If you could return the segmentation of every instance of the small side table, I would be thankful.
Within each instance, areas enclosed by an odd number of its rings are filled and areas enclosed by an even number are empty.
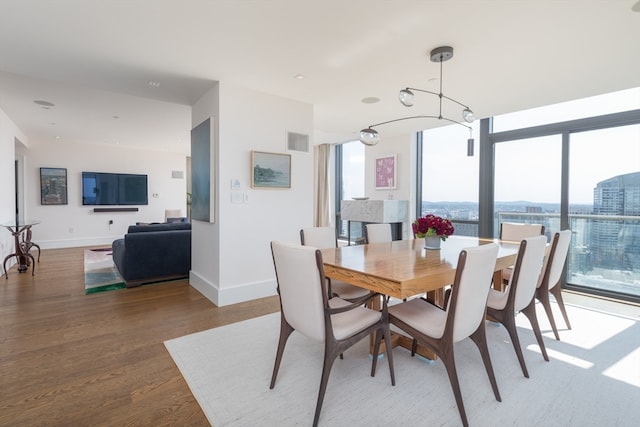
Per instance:
[[[40,247],[31,241],[31,227],[40,223],[40,221],[19,222],[11,224],[1,224],[14,236],[15,242],[15,252],[6,256],[3,263],[3,267],[6,279],[8,279],[8,273],[6,268],[6,264],[8,260],[15,256],[18,261],[18,272],[22,273],[28,270],[29,265],[32,265],[32,275],[35,275],[35,260],[33,256],[29,251],[34,246],[38,248],[38,262],[40,255]],[[19,240],[22,234],[22,242]]]

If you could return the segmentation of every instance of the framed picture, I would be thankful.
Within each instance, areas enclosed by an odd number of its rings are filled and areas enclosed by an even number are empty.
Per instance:
[[[397,167],[397,155],[386,155],[388,156],[378,157],[375,160],[375,189],[379,190],[396,189]]]
[[[43,205],[67,205],[67,168],[40,168],[41,203]]]
[[[251,156],[251,188],[257,188],[280,189],[287,188],[291,188],[291,155],[287,154],[270,153],[257,151],[252,151]]]

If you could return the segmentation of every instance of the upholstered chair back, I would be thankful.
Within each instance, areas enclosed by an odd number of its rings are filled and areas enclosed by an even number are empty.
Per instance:
[[[322,249],[329,248],[333,248],[337,246],[336,231],[334,227],[311,227],[302,229],[300,233],[301,239],[301,243],[304,245]]]
[[[518,273],[518,280],[516,289],[514,309],[518,312],[528,306],[531,302],[534,296],[539,277],[542,270],[545,249],[547,241],[546,236],[537,236],[524,239],[526,242],[525,248]],[[522,256],[519,253],[518,257]]]
[[[549,266],[547,265],[551,257],[551,265],[548,274],[548,289],[551,290],[559,283],[567,256],[571,238],[571,230],[564,230],[554,234],[554,244],[552,244],[551,252],[549,257],[545,258],[544,266],[538,282],[538,288],[541,284],[544,277],[545,271]]]
[[[316,256],[317,249],[309,246],[296,245],[283,242],[273,241],[271,245],[282,311],[287,321],[293,328],[309,338],[322,342],[325,340],[325,326],[324,303],[323,297],[326,293],[324,286],[324,280],[319,269]]]
[[[451,303],[447,306],[447,311],[455,309],[453,320],[448,312],[447,328],[450,322],[453,321],[453,343],[468,337],[475,332],[481,322],[484,321],[487,299],[495,266],[499,245],[492,243],[485,245],[464,249],[465,256],[463,268],[459,265],[452,291]]]
[[[371,243],[388,242],[392,241],[391,225],[387,223],[383,224],[366,224],[365,228],[366,238],[367,243]]]
[[[500,224],[500,232],[499,239],[504,240],[520,242],[526,238],[544,234],[545,227],[540,224],[528,224],[504,222]]]

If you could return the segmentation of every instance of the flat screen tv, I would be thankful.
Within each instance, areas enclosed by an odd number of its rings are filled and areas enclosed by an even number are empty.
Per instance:
[[[135,174],[123,174],[91,172],[82,172],[82,201],[83,205],[148,205],[148,184],[147,175]]]

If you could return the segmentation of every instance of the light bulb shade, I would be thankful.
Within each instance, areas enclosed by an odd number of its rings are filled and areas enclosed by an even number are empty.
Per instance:
[[[404,89],[399,92],[399,99],[402,104],[407,107],[409,107],[413,106],[414,102],[414,93],[412,92],[408,89]]]
[[[371,128],[367,128],[360,131],[360,136],[359,140],[364,144],[369,146],[373,146],[378,144],[379,140],[379,135],[377,131]]]
[[[469,108],[465,108],[462,112],[462,116],[465,122],[466,121],[468,123],[472,123],[475,119],[473,112]]]
[[[474,156],[474,140],[473,138],[469,138],[467,142],[467,156]]]

